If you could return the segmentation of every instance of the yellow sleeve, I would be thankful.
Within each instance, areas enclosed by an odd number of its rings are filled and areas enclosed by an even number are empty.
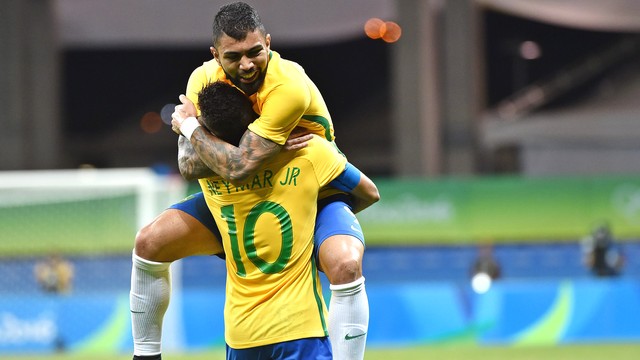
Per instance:
[[[217,81],[219,77],[223,72],[219,69],[219,65],[213,60],[209,60],[198,67],[192,72],[188,80],[185,96],[195,104],[198,114],[196,115],[200,115],[200,110],[198,102],[198,95],[203,88],[210,83]]]
[[[270,140],[278,144],[283,145],[291,132],[298,124],[300,119],[310,105],[311,99],[311,95],[308,88],[304,82],[299,80],[281,83],[266,94],[263,94],[264,98],[259,118],[249,125],[249,130],[262,137]]]
[[[200,110],[198,102],[198,94],[208,82],[206,71],[203,65],[194,70],[191,74],[187,83],[186,94],[187,98],[192,101],[195,105],[197,110],[197,115],[200,116]]]
[[[345,169],[347,161],[343,155],[339,153],[335,145],[335,144],[317,136],[314,136],[312,147],[309,152],[310,156],[309,158],[311,163],[314,168],[320,187],[327,185],[341,174]]]

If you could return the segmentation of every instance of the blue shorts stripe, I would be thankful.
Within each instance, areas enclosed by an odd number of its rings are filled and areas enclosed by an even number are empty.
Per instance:
[[[330,342],[328,337],[321,337],[317,338],[307,338],[283,342],[261,346],[244,349],[236,349],[226,346],[226,360],[270,360],[274,359],[281,360],[297,360],[301,359],[320,360],[329,360],[333,359]]]

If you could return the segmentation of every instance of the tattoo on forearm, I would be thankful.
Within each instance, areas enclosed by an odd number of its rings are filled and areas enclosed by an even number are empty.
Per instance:
[[[280,150],[282,146],[261,137],[248,130],[241,139],[239,147],[234,146],[221,140],[205,131],[196,130],[192,136],[191,143],[199,157],[206,166],[221,176],[226,180],[236,184],[242,183],[255,174],[261,164],[266,160],[277,154]]]
[[[181,175],[188,180],[192,180],[214,176],[215,172],[211,169],[202,161],[189,141],[184,136],[180,136],[178,143],[178,164]]]

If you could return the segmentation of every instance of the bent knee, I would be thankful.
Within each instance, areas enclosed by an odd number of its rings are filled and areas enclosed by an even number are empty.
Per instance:
[[[154,246],[154,238],[153,231],[150,225],[147,225],[142,228],[136,233],[134,249],[136,255],[148,260],[152,260],[153,261],[157,251],[156,246]]]
[[[335,270],[336,272],[333,277],[336,281],[330,282],[335,285],[350,283],[362,277],[362,265],[359,259],[345,259],[338,264]]]
[[[331,261],[325,262],[323,264],[323,270],[328,279],[331,284],[336,285],[344,284],[352,282],[362,277],[362,266],[361,257],[357,256],[347,256],[343,252],[342,257],[332,257]]]
[[[352,282],[362,277],[362,260],[364,252],[364,246],[360,240],[351,236],[341,235],[336,235],[325,240],[320,247],[319,256],[320,267],[327,277],[331,284],[336,285],[344,284]]]

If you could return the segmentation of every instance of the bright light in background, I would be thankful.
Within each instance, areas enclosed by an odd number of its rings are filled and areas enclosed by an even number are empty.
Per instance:
[[[491,277],[487,274],[483,272],[479,272],[472,277],[471,284],[472,288],[475,292],[479,294],[483,294],[487,292],[491,287],[492,281]]]
[[[401,28],[396,22],[386,21],[381,28],[383,42],[384,41],[388,43],[392,43],[397,41],[401,38],[402,30]]]
[[[159,113],[155,112],[146,112],[142,117],[140,121],[140,126],[142,130],[146,133],[156,133],[160,131],[163,125],[163,122],[161,118]]]
[[[382,37],[381,30],[382,25],[383,27],[384,21],[378,18],[371,18],[365,23],[364,28],[365,33],[369,38],[374,39],[378,39]]]
[[[523,59],[530,60],[534,60],[539,58],[542,54],[541,48],[537,42],[531,41],[523,41],[519,47],[519,51],[520,55]]]
[[[401,27],[397,23],[390,21],[384,21],[378,18],[371,18],[365,23],[364,28],[365,33],[369,38],[374,39],[381,39],[388,43],[392,43],[397,41],[401,38],[402,31]]]

